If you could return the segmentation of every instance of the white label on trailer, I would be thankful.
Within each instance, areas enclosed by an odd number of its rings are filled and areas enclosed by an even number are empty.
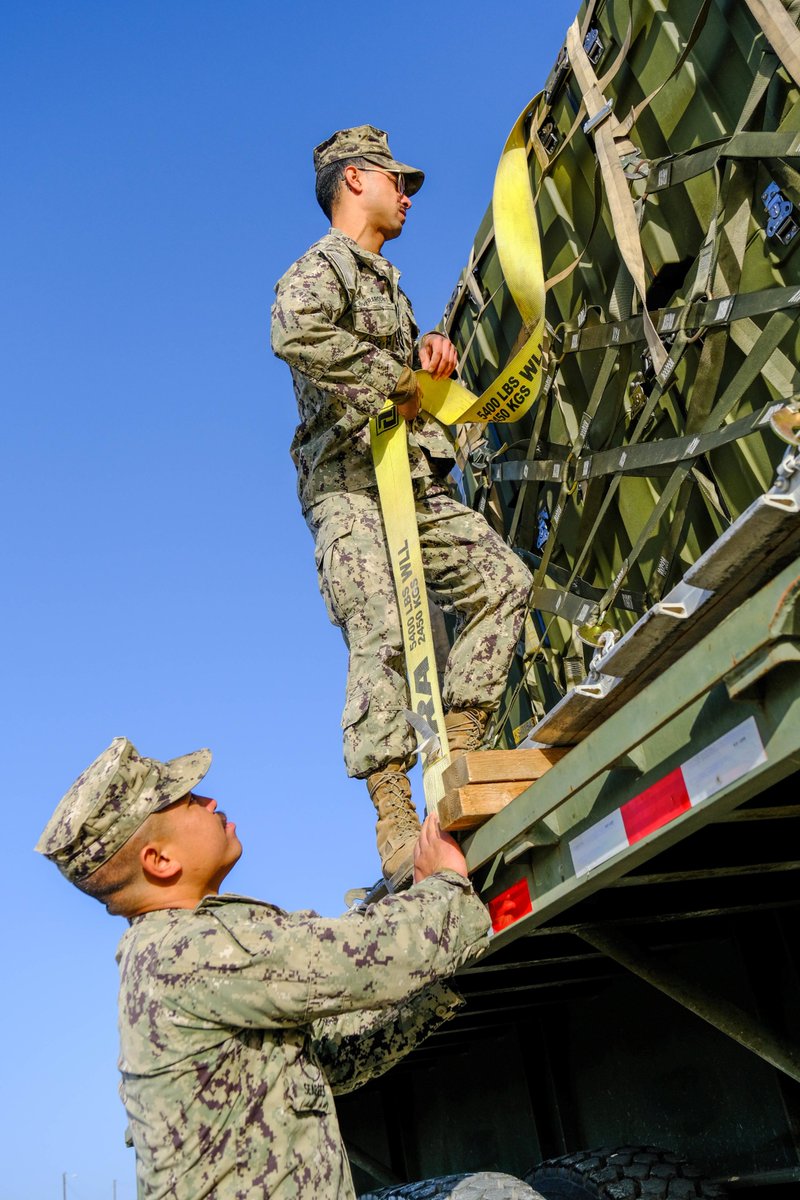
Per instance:
[[[602,820],[571,840],[569,846],[576,876],[581,876],[628,847],[628,840],[620,810],[617,809]]]
[[[718,792],[728,785],[768,760],[754,718],[750,717],[683,764],[681,768],[690,803],[694,806]]]

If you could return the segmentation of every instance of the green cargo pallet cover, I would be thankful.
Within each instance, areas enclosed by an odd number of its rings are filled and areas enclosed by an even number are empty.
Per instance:
[[[497,730],[497,743],[513,746],[585,671],[601,630],[627,630],[771,483],[786,448],[769,426],[770,412],[798,396],[800,329],[800,0],[591,0],[583,4],[547,81],[525,115],[530,181],[538,221],[546,281],[546,349],[539,400],[517,423],[460,427],[457,436],[464,491],[531,566],[535,578],[534,611],[515,663]],[[505,282],[495,247],[490,207],[447,308],[444,325],[460,350],[462,382],[481,394],[525,340],[526,331]]]

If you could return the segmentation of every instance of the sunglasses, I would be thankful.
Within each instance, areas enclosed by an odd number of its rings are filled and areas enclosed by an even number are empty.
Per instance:
[[[403,173],[393,174],[377,168],[364,168],[362,167],[358,169],[365,172],[379,173],[391,180],[395,187],[398,194],[402,196],[406,194],[406,182]]]

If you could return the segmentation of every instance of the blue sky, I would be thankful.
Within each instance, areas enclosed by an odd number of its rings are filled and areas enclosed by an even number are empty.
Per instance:
[[[274,281],[326,226],[313,198],[312,147],[338,128],[368,121],[390,131],[393,152],[429,173],[400,240],[390,248],[424,329],[438,321],[490,199],[494,169],[506,135],[523,106],[542,86],[574,14],[574,0],[433,7],[413,1],[397,9],[369,4],[275,6],[253,0],[31,0],[6,0],[0,13],[0,98],[5,116],[2,140],[2,453],[4,695],[3,760],[11,850],[5,875],[1,1200],[61,1198],[93,1199],[134,1200],[133,1155],[123,1147],[124,1113],[116,1095],[116,946],[123,924],[71,887],[31,849],[55,804],[77,774],[119,733],[131,738],[143,754],[166,758],[209,744],[215,752],[207,787],[236,820],[246,849],[229,887],[283,904],[336,914],[345,889],[376,877],[372,811],[363,784],[346,779],[339,749],[345,651],[317,593],[309,536],[300,515],[288,448],[296,419],[288,372],[268,351],[268,315]]]

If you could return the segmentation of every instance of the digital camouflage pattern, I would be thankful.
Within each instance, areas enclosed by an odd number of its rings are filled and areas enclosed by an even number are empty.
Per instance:
[[[115,854],[142,825],[147,817],[186,795],[199,783],[211,765],[211,750],[203,749],[165,763],[142,757],[127,738],[117,737],[77,779],[57,806],[35,849],[52,860],[72,883],[80,884]]]
[[[331,620],[342,628],[351,654],[342,724],[345,761],[350,776],[365,777],[394,758],[409,760],[417,742],[404,714],[408,701],[401,629],[381,519],[369,434],[369,418],[382,410],[388,397],[400,402],[414,395],[417,328],[409,301],[399,287],[399,272],[384,258],[366,250],[334,228],[291,267],[278,284],[272,314],[272,347],[291,367],[300,420],[292,445],[301,503],[314,539],[319,582]],[[441,480],[453,461],[450,440],[439,422],[423,414],[408,426],[408,444],[426,579],[437,601],[463,615],[464,627],[450,654],[442,694],[446,706],[495,708],[499,701],[527,607],[531,581],[527,569],[480,516],[446,496]]]
[[[331,620],[342,628],[350,652],[345,706],[342,720],[345,763],[350,776],[365,777],[392,759],[409,759],[415,751],[416,738],[403,713],[409,704],[401,624],[377,494],[365,493],[328,497],[307,515],[314,538],[319,585]],[[454,501],[438,484],[417,483],[416,513],[425,577],[431,595],[445,611],[455,611],[462,619],[459,633],[449,653],[443,681],[443,700],[446,708],[480,707],[491,711],[499,705],[527,608],[532,579],[526,567],[479,514]]]
[[[415,341],[419,333],[409,300],[399,287],[399,272],[388,260],[365,249],[334,228],[302,256],[278,282],[272,312],[271,339],[273,351],[290,366],[300,419],[290,448],[298,473],[298,492],[304,512],[328,494],[361,491],[375,486],[368,420],[382,410],[388,398],[402,402],[415,396],[416,383],[412,368],[420,366]],[[414,478],[432,474],[431,459],[438,460],[445,474],[453,461],[452,446],[442,426],[432,418],[420,415],[408,428],[409,456]]]
[[[234,896],[207,897],[197,908],[157,911],[133,919],[119,946],[122,1095],[137,1156],[139,1195],[147,1200],[247,1200],[255,1196],[280,1200],[347,1200],[354,1195],[332,1097],[382,1073],[453,1012],[459,998],[439,981],[480,954],[487,944],[488,915],[466,879],[452,872],[444,872],[358,913],[331,920],[308,913],[287,913],[269,905]]]
[[[315,173],[334,163],[357,157],[363,158],[391,172],[405,175],[407,195],[414,195],[424,182],[424,173],[418,169],[397,161],[390,152],[387,133],[371,125],[363,125],[337,131],[314,149],[313,157]]]

